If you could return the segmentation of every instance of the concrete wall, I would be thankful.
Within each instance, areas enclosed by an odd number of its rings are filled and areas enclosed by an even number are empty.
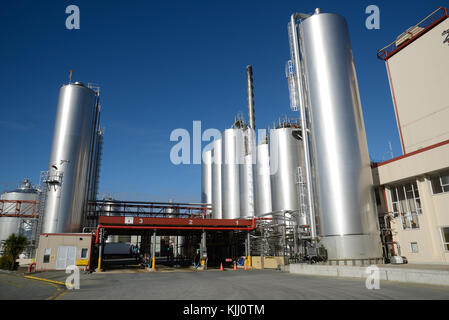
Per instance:
[[[91,234],[40,234],[39,245],[37,250],[35,259],[37,271],[48,270],[56,270],[56,263],[58,251],[58,247],[63,246],[76,246],[76,265],[82,270],[87,269],[88,259],[81,259],[81,251],[84,247],[88,249],[87,257],[90,257],[92,236]],[[44,255],[45,249],[51,249],[50,257],[50,261],[44,264]]]
[[[403,153],[408,153],[433,144],[449,139],[448,121],[449,117],[449,45],[442,42],[446,39],[441,33],[449,28],[449,18],[438,25],[387,60],[390,78],[390,85],[396,108],[398,125],[402,134],[402,138],[405,149]]]
[[[441,270],[412,269],[407,268],[387,267],[378,267],[379,280],[409,283],[417,283],[431,285],[449,286],[449,271]],[[289,272],[296,274],[320,276],[343,277],[366,279],[373,271],[365,267],[341,266],[337,266],[319,265],[315,264],[311,265],[305,264],[289,264]]]

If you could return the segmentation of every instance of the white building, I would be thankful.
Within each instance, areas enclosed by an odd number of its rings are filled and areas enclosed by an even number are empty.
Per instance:
[[[375,183],[379,186],[381,207],[378,214],[389,213],[388,221],[391,225],[392,240],[400,245],[402,256],[406,256],[410,263],[424,263],[449,264],[449,45],[448,40],[449,26],[448,11],[444,8],[439,8],[423,20],[400,35],[394,42],[378,52],[379,59],[385,60],[403,153],[402,156],[372,166]]]

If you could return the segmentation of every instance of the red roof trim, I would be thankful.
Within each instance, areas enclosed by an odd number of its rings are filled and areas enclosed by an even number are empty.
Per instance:
[[[428,151],[432,149],[438,148],[438,147],[449,144],[449,140],[446,140],[439,143],[420,149],[403,155],[396,158],[394,158],[384,162],[375,164],[373,167],[379,167],[387,164],[393,162],[409,157],[414,155]]]

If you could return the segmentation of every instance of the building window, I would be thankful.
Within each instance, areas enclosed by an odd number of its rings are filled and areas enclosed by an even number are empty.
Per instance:
[[[86,248],[82,248],[81,251],[81,259],[87,259],[88,257],[88,249]]]
[[[447,251],[449,251],[449,227],[444,227],[442,228],[441,229],[442,237],[444,250]]]
[[[410,244],[411,248],[411,252],[413,253],[417,253],[419,252],[418,243],[416,242],[411,242]]]
[[[49,263],[50,261],[51,252],[51,248],[47,248],[43,250],[45,251],[44,252],[43,263]]]
[[[418,215],[422,214],[421,202],[418,189],[416,182],[411,183],[403,184],[392,187],[390,189],[391,198],[393,214],[396,216],[400,216],[401,218],[403,229],[419,229],[419,220]]]
[[[447,172],[440,175],[435,176],[431,177],[431,181],[432,189],[433,194],[437,194],[447,192],[449,192],[449,173]]]

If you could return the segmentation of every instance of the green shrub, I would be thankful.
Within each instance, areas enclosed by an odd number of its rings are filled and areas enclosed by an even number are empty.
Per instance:
[[[16,261],[25,248],[28,244],[27,238],[23,236],[19,236],[12,234],[5,242],[3,246],[4,255],[0,259],[0,268],[10,270],[17,270],[19,265]]]

